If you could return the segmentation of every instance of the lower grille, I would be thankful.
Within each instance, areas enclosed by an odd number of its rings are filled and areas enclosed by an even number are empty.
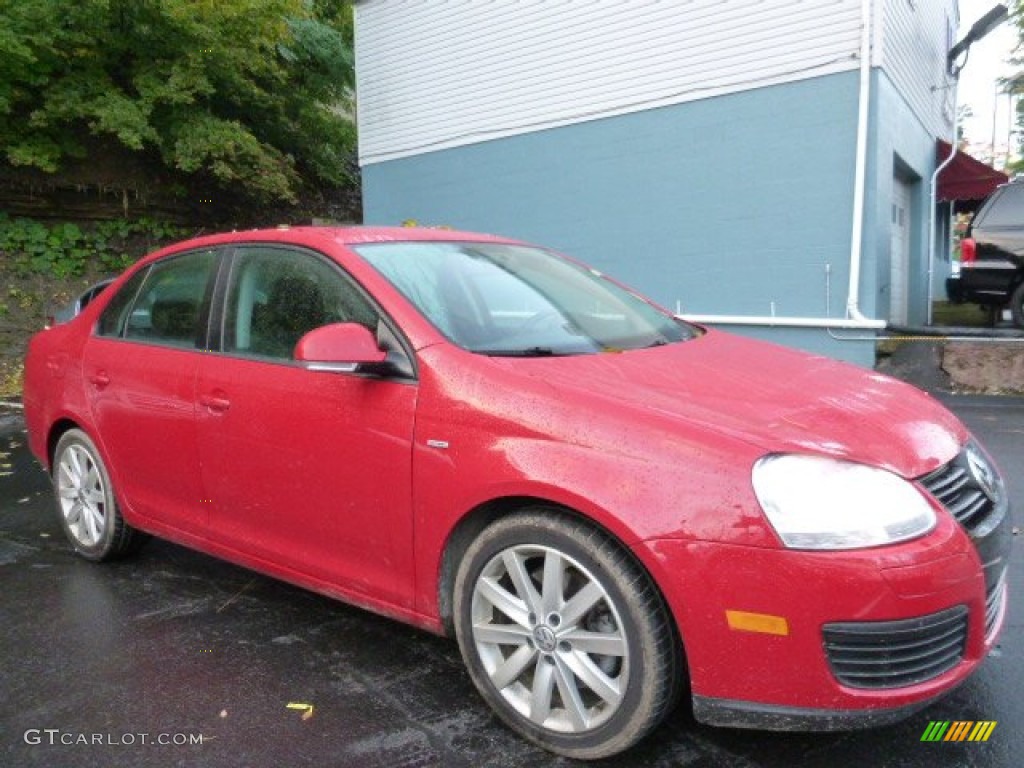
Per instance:
[[[840,682],[850,687],[879,689],[904,687],[932,679],[955,667],[963,657],[968,632],[968,612],[966,606],[958,606],[932,615],[904,620],[880,622],[834,623],[825,625],[823,629],[825,651],[833,673]]]

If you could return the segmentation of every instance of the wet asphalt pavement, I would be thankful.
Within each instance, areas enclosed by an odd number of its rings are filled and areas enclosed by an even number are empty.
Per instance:
[[[133,560],[97,566],[71,555],[56,518],[47,477],[28,453],[18,412],[0,406],[0,766],[21,766],[569,766],[573,761],[555,758],[518,739],[493,718],[472,687],[453,643],[161,541],[153,541]],[[1017,537],[1010,575],[1010,611],[1000,647],[976,675],[952,695],[901,724],[872,730],[830,735],[772,734],[696,726],[683,707],[636,749],[603,764],[621,766],[1019,766],[1024,747],[1024,563]],[[950,397],[947,402],[991,450],[1007,476],[1017,527],[1024,513],[1024,399]],[[930,720],[993,720],[999,723],[986,743],[922,743],[919,738]]]

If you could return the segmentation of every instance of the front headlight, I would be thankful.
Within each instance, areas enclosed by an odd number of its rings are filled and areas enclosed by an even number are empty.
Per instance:
[[[766,456],[755,464],[752,475],[754,490],[769,521],[787,547],[797,549],[828,550],[851,549],[890,544],[918,537],[932,530],[936,523],[934,510],[919,490],[909,482],[890,472],[860,464],[822,457],[782,454]]]

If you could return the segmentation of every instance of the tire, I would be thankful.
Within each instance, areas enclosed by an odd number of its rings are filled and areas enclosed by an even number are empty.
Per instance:
[[[1020,328],[1024,328],[1024,281],[1015,289],[1010,301],[1010,305],[1012,321],[1015,326]]]
[[[124,522],[118,506],[108,472],[93,441],[80,429],[70,429],[61,436],[54,453],[52,476],[57,512],[64,532],[75,551],[84,558],[94,561],[108,560],[134,553],[148,538]]]
[[[530,741],[554,753],[577,759],[596,759],[614,755],[630,747],[661,722],[677,699],[681,677],[681,646],[664,602],[647,574],[615,540],[584,521],[554,508],[540,507],[502,518],[483,530],[466,551],[457,573],[453,598],[456,634],[464,661],[478,690],[505,723]]]

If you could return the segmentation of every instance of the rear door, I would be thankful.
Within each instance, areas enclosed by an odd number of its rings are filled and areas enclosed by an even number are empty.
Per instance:
[[[191,535],[202,534],[209,508],[203,502],[196,441],[195,389],[198,367],[205,353],[210,302],[219,256],[217,251],[208,249],[186,253],[156,262],[129,280],[102,313],[95,332],[85,346],[83,371],[90,405],[100,441],[112,468],[122,501],[133,513]]]

